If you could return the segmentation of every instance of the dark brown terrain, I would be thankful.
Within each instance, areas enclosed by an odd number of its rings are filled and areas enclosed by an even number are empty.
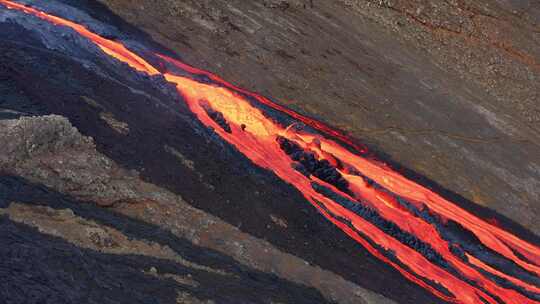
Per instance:
[[[0,7],[0,303],[440,303],[444,302],[401,276],[329,223],[293,188],[266,170],[253,166],[249,160],[192,119],[188,110],[178,102],[171,87],[164,80],[141,77],[125,66],[111,63],[91,45],[69,32],[16,16]],[[536,245],[540,244],[540,7],[539,1],[483,0],[398,1],[208,0],[108,0],[90,1],[67,0],[61,1],[20,1],[84,21],[110,37],[175,55],[196,67],[211,71],[239,86],[265,95],[307,116],[314,117],[344,131],[368,146],[373,153],[406,175]]]
[[[495,210],[540,234],[538,206],[540,179],[540,92],[540,3],[532,1],[313,1],[313,7],[306,1],[160,1],[159,5],[151,1],[101,0],[127,21],[151,35],[156,41],[173,49],[191,64],[214,72],[242,87],[271,96],[297,110],[322,119],[383,151],[396,161],[476,203]]]

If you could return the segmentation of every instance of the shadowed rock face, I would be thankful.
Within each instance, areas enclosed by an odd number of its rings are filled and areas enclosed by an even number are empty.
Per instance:
[[[309,205],[292,209],[303,199],[299,193],[264,170],[259,169],[196,122],[164,81],[143,78],[98,56],[90,45],[87,50],[51,47],[58,37],[0,20],[0,143],[0,198],[0,255],[1,296],[11,303],[47,299],[70,303],[88,299],[92,301],[171,303],[436,303],[441,301],[400,276],[395,270],[381,263],[327,222]],[[534,3],[518,22],[511,3],[487,4],[479,2],[452,4],[388,1],[137,1],[103,0],[104,7],[94,1],[35,2],[62,10],[61,2],[71,4],[120,30],[94,25],[100,32],[171,49],[196,66],[207,68],[242,86],[279,98],[282,103],[344,129],[368,144],[385,159],[397,161],[432,180],[405,171],[436,189],[440,185],[466,198],[446,193],[482,215],[499,219],[501,225],[537,240],[520,226],[489,210],[494,210],[538,234],[539,149],[534,113],[505,103],[508,99],[534,110],[537,80]],[[505,18],[505,26],[521,34],[494,38],[488,34],[496,27],[485,20]],[[477,40],[473,45],[446,31],[467,18],[474,19],[463,31]],[[486,60],[503,58],[492,64],[500,72],[487,73]],[[59,31],[59,37],[74,45],[75,35]],[[20,286],[37,286],[32,293],[22,293]],[[504,90],[519,82],[524,90]],[[81,56],[82,60],[64,56],[70,52]],[[513,78],[498,77],[499,73],[519,75]],[[468,199],[490,209],[477,208]],[[481,57],[487,51],[496,55]]]
[[[392,303],[387,300],[339,277],[330,272],[311,266],[307,262],[282,252],[268,243],[245,234],[220,220],[190,206],[180,197],[166,190],[144,182],[136,175],[118,167],[116,163],[96,151],[92,139],[82,136],[63,116],[52,115],[37,117],[23,117],[17,120],[0,120],[3,132],[0,139],[9,144],[2,147],[2,174],[16,174],[0,176],[0,212],[7,235],[0,242],[7,245],[10,240],[22,246],[31,246],[24,241],[30,241],[43,246],[38,253],[32,248],[21,253],[29,258],[37,254],[44,254],[36,263],[43,266],[26,265],[23,271],[36,280],[44,280],[33,295],[36,299],[66,297],[69,304],[83,296],[81,288],[109,272],[118,272],[119,278],[103,282],[100,288],[117,284],[131,285],[131,272],[143,272],[151,282],[155,277],[175,284],[147,283],[158,289],[168,285],[169,294],[175,294],[180,303],[193,303],[206,298],[222,303],[239,301],[247,303],[274,301],[282,290],[287,297],[280,300],[285,303],[311,302],[325,302],[322,296],[306,287],[294,284],[299,289],[285,291],[278,276],[285,277],[304,285],[316,286],[329,298],[337,299],[341,303],[371,302]],[[137,268],[97,267],[95,276],[86,281],[70,268],[58,270],[48,268],[51,263],[83,264],[87,267],[128,256],[136,263],[140,260],[149,260]],[[6,289],[16,285],[24,286],[32,281],[7,280],[20,267],[19,260],[12,260],[11,250],[4,252]],[[11,221],[39,229],[28,236],[18,235],[19,230],[12,228]],[[204,276],[199,278],[190,271],[170,271],[170,267],[188,268],[220,278],[218,283]],[[72,256],[82,250],[92,256],[95,251],[105,254],[98,259],[78,260]],[[77,247],[45,243],[46,236],[61,238]],[[114,293],[98,295],[115,302],[126,292],[115,289]],[[151,296],[150,290],[142,289],[140,293],[133,295],[133,301],[143,301]],[[3,295],[14,303],[26,297],[23,293],[16,292]],[[75,277],[75,283],[58,285],[55,280],[64,280],[66,275]],[[47,250],[59,245],[65,254],[56,255]],[[48,281],[30,270],[36,267],[34,271],[50,273]],[[251,265],[261,270],[250,273],[243,265]],[[249,287],[246,280],[256,280],[260,287]],[[225,254],[243,263],[226,266],[231,260]],[[165,297],[154,301],[161,303],[173,303]],[[263,280],[256,273],[273,273]],[[261,295],[261,288],[269,288],[268,296]],[[182,164],[190,164],[192,170],[194,165],[184,158]],[[61,194],[41,185],[45,185],[68,195]],[[196,246],[212,247],[216,252]],[[87,202],[75,201],[74,196]],[[315,298],[308,299],[311,292]],[[76,289],[67,294],[70,288]]]
[[[0,217],[0,228],[3,232],[0,241],[4,245],[0,251],[2,262],[0,269],[2,278],[2,298],[8,303],[38,302],[51,299],[58,303],[74,303],[79,301],[122,303],[128,301],[138,303],[206,303],[214,301],[221,303],[252,303],[287,302],[293,299],[295,303],[326,303],[325,299],[314,290],[298,285],[288,283],[274,276],[250,270],[219,254],[203,248],[190,247],[189,243],[161,232],[157,228],[124,218],[107,217],[111,222],[117,225],[121,223],[129,239],[117,230],[108,227],[105,218],[93,213],[99,223],[86,221],[76,217],[72,211],[58,211],[49,208],[33,207],[12,203]],[[33,198],[58,199],[57,206],[68,203],[65,198],[54,194],[47,194],[42,190]],[[162,247],[148,239],[145,230],[153,230],[153,240],[162,243],[166,238],[172,247]],[[24,182],[11,179],[11,187],[21,187]],[[208,265],[202,265],[183,259],[179,255],[200,261]],[[83,211],[80,216],[93,216]],[[25,187],[25,191],[32,191],[32,187]],[[2,183],[6,183],[6,177],[1,177]],[[22,221],[25,225],[15,224]],[[36,219],[27,218],[33,215]]]

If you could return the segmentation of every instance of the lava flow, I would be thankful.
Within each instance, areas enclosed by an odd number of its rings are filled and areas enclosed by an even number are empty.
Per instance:
[[[0,4],[61,26],[69,27],[99,46],[105,53],[141,72],[150,75],[161,75],[174,84],[188,107],[202,124],[213,129],[221,137],[257,165],[273,172],[284,181],[294,186],[326,218],[384,262],[391,265],[407,278],[448,302],[461,303],[540,303],[540,248],[474,215],[430,190],[401,175],[382,163],[365,157],[366,150],[344,135],[320,122],[303,116],[264,97],[239,88],[206,71],[200,70],[168,57],[156,54],[163,65],[173,66],[192,76],[184,76],[171,72],[162,72],[140,56],[127,49],[123,44],[104,38],[73,22],[8,0],[0,0]],[[269,107],[282,115],[300,122],[290,125],[284,125],[264,111]],[[211,81],[197,81],[203,75]],[[300,125],[310,126],[310,131]]]

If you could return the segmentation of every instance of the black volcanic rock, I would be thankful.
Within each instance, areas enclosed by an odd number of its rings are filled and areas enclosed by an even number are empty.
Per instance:
[[[71,30],[0,7],[0,261],[0,299],[10,303],[50,301],[58,303],[100,302],[183,303],[438,303],[444,302],[403,277],[397,270],[381,262],[323,218],[298,191],[267,170],[259,168],[195,119],[173,86],[161,76],[147,76],[107,56],[99,48]],[[466,6],[420,1],[195,1],[53,0],[49,1],[19,1],[74,20],[104,36],[116,39],[152,62],[154,50],[213,71],[242,86],[272,96],[295,110],[342,128],[374,147],[373,153],[408,176],[538,245],[538,189],[540,177],[540,154],[534,99],[538,57],[534,35],[536,4],[519,8],[521,19],[504,4],[473,0]],[[283,139],[278,140],[296,170],[317,177],[347,192],[348,184],[331,164]],[[434,249],[375,214],[374,210],[341,202],[440,266],[449,266]],[[447,235],[457,256],[484,250],[465,246],[477,242],[450,223]],[[465,24],[464,32],[437,40],[438,24]],[[227,132],[232,130],[220,111],[206,109],[210,117]],[[513,267],[491,252],[483,259],[501,267]],[[516,36],[495,36],[496,20]],[[537,278],[517,270],[515,274],[537,284]],[[436,224],[425,209],[416,214]],[[475,42],[468,44],[461,39],[468,36]],[[512,48],[500,48],[509,40]],[[213,83],[207,76],[197,80]],[[511,99],[513,107],[502,103]]]

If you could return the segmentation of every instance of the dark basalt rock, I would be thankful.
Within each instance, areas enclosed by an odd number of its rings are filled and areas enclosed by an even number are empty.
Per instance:
[[[210,118],[219,125],[222,129],[228,133],[232,133],[232,130],[229,124],[226,120],[221,112],[215,110],[206,102],[201,102],[201,105]]]
[[[298,171],[305,175],[311,174],[322,180],[327,182],[333,185],[340,190],[348,193],[348,183],[336,169],[326,160],[318,160],[313,152],[306,152],[297,144],[281,136],[276,139],[282,150],[291,157],[294,162],[292,166]]]
[[[330,303],[316,290],[281,279],[274,275],[252,269],[223,254],[197,246],[159,227],[96,207],[88,202],[82,202],[42,186],[33,184],[19,177],[0,175],[0,208],[5,208],[14,199],[28,205],[48,206],[54,209],[71,208],[77,216],[91,220],[100,225],[112,227],[121,231],[131,239],[151,241],[170,248],[189,261],[213,269],[220,269],[228,273],[213,272],[196,267],[189,267],[170,261],[147,256],[116,254],[107,254],[78,247],[59,238],[49,236],[25,225],[15,223],[0,213],[0,299],[7,304],[52,302],[51,303],[109,302],[114,303],[175,303],[179,292],[184,292],[198,300],[211,300],[217,303],[266,303],[270,302],[293,303]],[[182,276],[189,275],[198,284],[193,286],[175,281],[171,277],[159,279],[147,274],[154,268],[161,273]]]
[[[307,204],[297,208],[291,208],[305,202],[300,194],[268,172],[259,168],[254,168],[244,157],[228,146],[217,136],[199,124],[186,109],[184,104],[176,95],[175,89],[161,77],[150,77],[134,72],[129,68],[117,63],[102,55],[100,50],[81,39],[65,28],[56,28],[34,19],[28,23],[23,19],[17,18],[1,25],[6,31],[0,31],[0,37],[7,37],[9,41],[0,38],[0,46],[0,93],[8,92],[0,95],[0,107],[9,108],[9,112],[0,110],[0,118],[14,118],[24,115],[32,115],[56,113],[68,118],[83,134],[94,137],[98,149],[123,167],[140,171],[141,177],[148,181],[164,187],[186,198],[191,204],[228,222],[239,227],[242,231],[266,240],[271,244],[292,255],[298,256],[323,269],[328,270],[362,286],[376,291],[399,302],[408,303],[424,302],[437,304],[440,300],[402,278],[395,270],[390,269],[368,254],[360,247],[322,219],[315,209]],[[380,126],[371,122],[385,121],[382,113],[387,111],[371,111],[369,117],[347,112],[354,107],[343,108],[339,102],[345,100],[357,100],[359,96],[364,97],[364,92],[377,91],[380,96],[368,96],[360,99],[370,100],[389,99],[396,102],[396,117],[411,124],[411,128],[423,129],[414,123],[420,116],[422,121],[430,122],[445,121],[437,114],[444,113],[466,113],[468,108],[449,106],[445,96],[440,103],[434,103],[432,98],[441,98],[439,89],[434,85],[429,89],[418,89],[418,78],[405,70],[407,65],[424,68],[409,57],[402,62],[386,52],[385,55],[399,63],[400,69],[395,70],[377,57],[371,47],[339,42],[341,38],[336,35],[336,46],[332,48],[308,44],[313,49],[297,51],[295,48],[274,45],[287,51],[275,51],[273,41],[264,41],[264,48],[268,53],[261,53],[259,42],[254,36],[253,39],[242,36],[243,40],[254,44],[253,58],[264,59],[258,67],[246,56],[246,68],[231,60],[235,70],[244,75],[250,75],[247,70],[255,71],[261,66],[266,69],[270,66],[283,68],[284,73],[300,79],[295,71],[303,72],[299,65],[307,66],[311,71],[315,70],[320,71],[323,79],[325,74],[337,78],[338,83],[330,82],[330,86],[326,87],[322,84],[307,75],[306,82],[322,90],[297,90],[305,84],[283,82],[283,89],[269,86],[269,91],[284,94],[296,90],[302,95],[302,101],[316,109],[312,114],[325,113],[322,119],[330,121],[337,118],[340,122],[349,114],[356,119],[366,119],[366,126]],[[254,271],[214,252],[207,252],[200,248],[186,244],[156,227],[145,226],[145,223],[131,222],[127,219],[115,216],[113,211],[102,210],[93,206],[86,209],[74,209],[86,217],[94,217],[97,221],[114,226],[136,238],[142,237],[155,240],[176,250],[184,252],[188,257],[195,259],[199,258],[211,265],[221,265],[238,275],[238,280],[227,281],[217,276],[206,276],[199,273],[201,281],[225,288],[215,290],[208,286],[202,286],[200,290],[189,290],[202,299],[215,300],[219,303],[253,303],[253,292],[247,289],[262,290],[261,294],[274,301],[283,302],[287,301],[313,303],[324,303],[324,299],[316,291],[285,281],[276,282],[276,277]],[[40,1],[34,5],[58,14],[68,15],[87,25],[93,30],[108,37],[115,37],[126,42],[129,48],[145,52],[136,41],[141,37],[150,37],[140,31],[132,31],[124,36],[127,23],[113,15],[102,5],[95,4],[90,1],[64,1]],[[135,257],[128,259],[124,264],[118,259],[70,247],[67,251],[78,250],[98,262],[87,264],[102,270],[101,264],[110,263],[115,270],[134,280],[134,288],[141,288],[143,293],[124,298],[134,302],[160,301],[170,303],[175,301],[172,290],[175,286],[175,282],[167,282],[162,285],[152,280],[147,280],[136,274],[138,263],[145,267],[154,264],[173,273],[181,273],[185,271],[165,262],[153,259],[149,261]],[[293,143],[278,139],[282,148],[292,159],[291,166],[306,176],[315,176],[335,186],[342,191],[347,192],[348,184],[326,160],[318,161],[313,153],[299,150]],[[298,14],[298,8],[292,6],[283,11],[275,10],[280,17],[291,22],[291,27],[299,30],[299,34],[314,41],[310,28],[316,28],[321,35],[332,35],[330,23],[338,29],[348,41],[352,41],[349,29],[342,24],[349,24],[344,13],[338,24],[332,7],[331,13],[320,11],[317,16],[305,18],[304,14]],[[439,221],[425,209],[411,211],[441,229],[450,231],[446,236],[451,244],[453,253],[463,259],[465,252],[475,250],[486,261],[490,261],[498,267],[515,267],[504,263],[482,252],[482,248],[472,246],[469,242],[478,242],[465,237],[454,227],[442,227]],[[406,245],[420,252],[429,259],[438,263],[444,263],[433,249],[414,237],[406,234],[398,228],[381,219],[370,209],[355,210],[365,216]],[[79,96],[88,96],[100,101],[106,109],[130,125],[130,136],[121,136],[110,131],[107,126],[99,123],[99,110],[85,105]],[[49,263],[47,259],[39,259],[37,255],[48,256],[57,243],[50,245],[46,239],[36,237],[34,242],[33,234],[40,234],[34,230],[30,233],[17,231],[9,235],[20,234],[26,243],[20,247],[39,245],[42,241],[45,245],[43,251],[32,249],[36,252],[20,255],[28,259],[35,259],[40,262]],[[163,151],[163,145],[170,146],[193,159],[197,171],[193,172],[185,168],[179,168],[177,158]],[[415,159],[424,155],[422,150],[426,146],[413,140],[412,136],[404,135],[409,144],[402,147],[405,161],[411,153]],[[10,200],[23,197],[23,190],[15,196],[8,197],[5,192],[10,189],[25,188],[10,179],[0,186],[0,200],[0,205],[6,206]],[[385,95],[378,91],[381,87],[388,91],[398,90],[400,92],[414,91],[422,107],[430,110],[425,112],[415,107],[408,96]],[[207,113],[225,132],[231,132],[231,127],[220,112],[208,108]],[[272,222],[268,217],[269,214],[277,214],[289,223],[287,230],[281,232],[270,229]],[[216,10],[212,9],[206,21],[225,20],[244,34],[249,36],[250,31],[245,30],[246,24],[235,24],[243,18],[218,18],[214,20],[212,15]],[[208,45],[209,49],[225,49],[234,46],[228,53],[235,54],[242,52],[242,45],[219,40],[215,45]],[[347,74],[356,75],[366,81],[361,87],[358,82],[344,81],[345,77],[335,76],[332,66],[336,66]],[[201,55],[214,60],[208,64],[213,70],[212,63],[226,57],[208,55],[209,50],[196,42],[192,45],[197,48]],[[145,297],[146,290],[143,283],[163,293],[163,297],[153,300]],[[159,10],[166,3],[175,3],[175,1],[154,2],[152,10],[146,5],[153,2],[143,1],[150,16]],[[434,141],[433,146],[446,157],[454,152],[442,143]],[[445,89],[445,94],[451,94],[449,100],[468,100],[470,96],[464,96],[454,93],[460,90]],[[131,282],[127,279],[123,281],[114,274],[110,274],[112,285],[128,286]],[[30,268],[23,268],[25,272],[38,277],[40,281],[52,283],[34,272],[33,268],[39,269],[40,265],[30,264]],[[377,135],[372,136],[366,132],[369,141],[375,138],[383,143],[391,142],[396,139],[391,136],[385,137]],[[194,41],[201,37],[206,38],[198,28],[201,24],[190,27],[195,31],[189,34]],[[88,10],[90,14],[78,13],[70,8],[64,8],[61,2],[72,4],[82,10]],[[272,31],[272,25],[265,24],[265,20],[256,20],[264,25],[261,34],[273,39],[266,30]],[[78,282],[107,286],[96,283],[105,278],[99,274],[89,272],[96,280]],[[65,258],[68,269],[87,261]],[[497,193],[511,193],[506,185],[491,194],[500,201],[507,201],[497,198]],[[348,49],[365,51],[363,56],[359,51],[353,61],[349,58]],[[38,185],[34,189],[37,198],[42,198],[39,193],[50,191]],[[257,81],[267,77],[254,77],[255,88],[267,87]],[[485,123],[484,119],[472,115],[470,121],[474,123]],[[342,81],[344,94],[332,92],[332,87],[340,87]],[[164,36],[182,39],[160,27]],[[275,58],[282,58],[288,65],[284,67],[275,63]],[[8,294],[6,298],[18,302],[25,299]],[[501,163],[499,159],[486,157],[486,163]],[[170,20],[151,17],[146,20],[158,20],[166,25]],[[211,185],[218,191],[210,191],[203,186],[203,182]],[[410,109],[411,114],[399,107],[400,100],[406,103],[404,108]],[[319,93],[326,90],[330,95],[335,94],[335,100]],[[325,60],[313,60],[320,50]],[[60,266],[65,257],[61,257],[51,264]],[[329,100],[330,110],[321,102],[313,102],[320,100]],[[110,22],[111,26],[104,26],[93,19]],[[11,241],[5,241],[0,235],[0,247],[5,243],[9,246]],[[202,76],[198,80],[211,83],[212,79]],[[520,163],[511,160],[506,162],[519,168]],[[287,34],[284,40],[295,41],[295,37]],[[349,60],[350,64],[337,64],[341,59]],[[266,73],[272,78],[275,71],[270,68]],[[422,81],[432,76],[426,68],[426,77],[422,76]],[[509,215],[519,219],[519,213],[512,211]],[[50,294],[50,299],[61,302],[59,297]],[[512,288],[516,288],[505,282],[499,280],[500,284]],[[249,7],[248,2],[242,2],[240,9]],[[86,203],[73,200],[69,204],[77,205]],[[329,1],[318,5],[321,6],[333,6]],[[457,162],[451,159],[447,162],[453,167]],[[486,130],[480,135],[491,134],[492,129]],[[302,60],[311,52],[308,63]],[[6,253],[7,260],[11,261],[12,253]],[[298,110],[304,111],[302,103],[298,103]],[[477,175],[483,177],[481,172],[491,171],[483,168]],[[379,185],[368,179],[368,183],[375,187]],[[448,168],[448,176],[457,174]],[[391,87],[387,84],[390,79],[396,85]],[[388,124],[402,125],[389,119]],[[153,31],[153,26],[145,26],[149,32]],[[496,151],[489,151],[488,155],[498,155]],[[117,297],[117,295],[107,293],[105,297]],[[296,21],[303,23],[302,27],[295,26]],[[54,206],[54,198],[46,203]],[[449,78],[449,88],[455,87]],[[276,121],[282,122],[285,118],[277,117]],[[428,161],[426,167],[436,167]],[[460,148],[462,143],[451,142]],[[181,16],[174,20],[186,21]],[[351,124],[346,118],[342,124]],[[7,287],[17,290],[15,284]],[[195,6],[199,7],[198,1],[192,1]],[[67,248],[62,244],[58,244],[58,248]],[[216,7],[221,6],[220,1],[216,1]],[[123,24],[117,29],[113,24]],[[0,260],[5,252],[0,250]],[[18,265],[15,263],[11,265],[17,270]],[[76,268],[72,273],[81,274]],[[313,66],[310,62],[316,62],[319,66]],[[0,229],[7,227],[1,222]],[[351,272],[351,265],[355,265],[355,269]],[[372,40],[366,35],[366,42]],[[443,124],[441,129],[446,129],[447,125]],[[109,269],[103,272],[109,276]],[[533,151],[529,155],[539,155]],[[493,205],[496,210],[501,205]],[[341,15],[338,6],[336,12]],[[370,29],[370,25],[366,25],[365,29]],[[41,269],[47,274],[49,270]],[[374,46],[380,47],[377,41]],[[263,63],[268,57],[270,61]],[[372,103],[366,107],[371,109]],[[534,173],[526,173],[534,177]],[[314,26],[313,22],[322,27]],[[6,228],[7,232],[14,229]],[[512,146],[514,141],[508,141]],[[516,153],[518,159],[521,153]],[[65,198],[67,203],[71,198]],[[67,294],[66,299],[72,299]],[[169,24],[168,28],[175,28]],[[372,90],[375,83],[376,90]],[[446,181],[443,176],[440,180]],[[185,5],[190,5],[188,0]],[[336,109],[334,114],[331,109]],[[240,285],[245,283],[245,288]],[[276,54],[274,58],[270,54]],[[360,92],[355,88],[361,88]],[[45,62],[49,64],[39,64]]]
[[[420,253],[430,261],[444,268],[450,269],[451,268],[447,261],[436,251],[428,244],[422,241],[415,236],[409,233],[404,231],[394,223],[383,218],[374,210],[365,206],[361,203],[355,203],[335,193],[331,189],[313,182],[312,187],[318,192],[334,200],[344,207],[352,211],[373,224],[402,243]]]

